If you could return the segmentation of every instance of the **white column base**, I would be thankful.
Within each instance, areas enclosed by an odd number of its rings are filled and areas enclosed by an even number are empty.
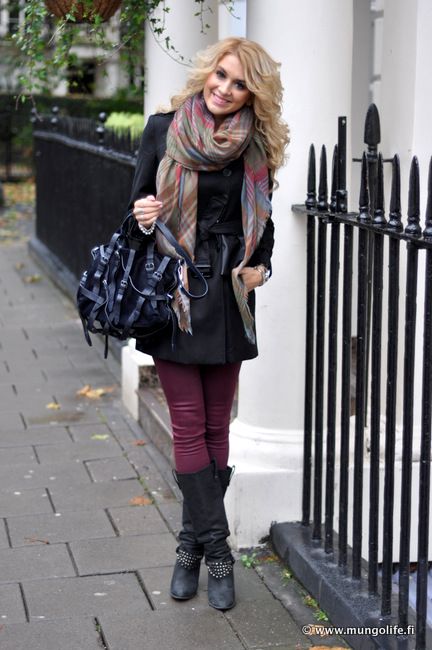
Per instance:
[[[236,550],[247,547],[257,546],[261,544],[263,539],[269,535],[270,526],[272,522],[299,521],[301,509],[301,484],[302,474],[301,470],[295,471],[276,469],[257,469],[237,468],[225,498],[226,509],[230,530],[230,545]]]
[[[259,545],[264,537],[268,536],[271,523],[275,521],[296,521],[301,520],[303,435],[301,431],[275,430],[265,430],[245,424],[237,419],[231,424],[229,464],[236,467],[234,475],[225,498],[226,509],[231,533],[230,540],[231,546],[235,549]]]
[[[135,340],[131,339],[128,344],[122,348],[122,355],[121,364],[122,368],[121,375],[122,401],[125,407],[137,422],[139,418],[139,406],[138,391],[140,379],[140,368],[143,366],[153,366],[153,360],[151,356],[135,350]]]

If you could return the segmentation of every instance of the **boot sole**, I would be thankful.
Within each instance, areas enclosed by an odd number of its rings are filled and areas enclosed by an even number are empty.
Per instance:
[[[223,607],[217,606],[209,602],[209,605],[213,608],[220,611],[225,611],[233,608],[236,604],[235,600],[233,603],[227,606]]]
[[[189,600],[193,598],[197,595],[197,592],[189,596],[180,596],[176,595],[171,592],[170,591],[170,595],[173,599],[178,600]]]

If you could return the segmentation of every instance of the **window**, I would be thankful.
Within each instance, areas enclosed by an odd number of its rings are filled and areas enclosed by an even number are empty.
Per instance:
[[[81,61],[78,65],[70,67],[68,73],[68,92],[71,94],[93,94],[95,85],[95,63],[92,61]]]

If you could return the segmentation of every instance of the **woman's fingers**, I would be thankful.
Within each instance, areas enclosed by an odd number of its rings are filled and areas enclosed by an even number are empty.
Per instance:
[[[137,221],[147,227],[151,226],[154,221],[159,217],[162,205],[162,202],[156,200],[154,196],[150,195],[146,197],[135,201],[134,206],[133,213]]]
[[[256,288],[261,285],[262,281],[262,277],[260,272],[252,267],[244,267],[240,272],[241,277],[246,288],[248,292]]]

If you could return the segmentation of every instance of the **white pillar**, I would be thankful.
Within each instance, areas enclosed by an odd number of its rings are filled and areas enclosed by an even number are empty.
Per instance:
[[[345,0],[310,0],[303,4],[293,0],[274,0],[264,3],[259,0],[249,0],[247,8],[247,37],[263,45],[274,59],[282,63],[281,73],[284,90],[284,117],[290,126],[292,137],[287,165],[278,175],[280,186],[273,196],[273,215],[276,231],[276,243],[273,258],[273,276],[268,285],[257,291],[257,325],[260,356],[254,361],[245,362],[241,371],[238,418],[232,424],[230,462],[236,465],[236,473],[226,497],[233,545],[238,548],[255,544],[268,533],[272,521],[300,520],[301,516],[305,327],[305,301],[306,253],[305,218],[293,215],[291,204],[305,201],[307,156],[310,143],[332,145],[337,141],[337,115],[350,116],[353,2]]]
[[[218,39],[218,28],[217,23],[218,11],[217,0],[212,0],[206,3],[206,7],[211,7],[212,13],[207,8],[203,21],[211,26],[205,29],[205,34],[201,33],[201,25],[200,18],[194,15],[197,11],[197,3],[193,0],[177,0],[170,3],[170,11],[165,14],[158,10],[155,15],[164,16],[166,29],[163,34],[159,37],[152,32],[150,25],[146,21],[145,46],[145,85],[144,110],[146,118],[157,110],[158,106],[169,105],[169,100],[172,95],[181,90],[184,85],[191,64],[191,60],[196,53]],[[167,52],[165,41],[166,36],[170,38],[170,45],[176,49]],[[184,58],[184,63],[179,62],[180,55]]]
[[[130,339],[127,345],[122,348],[121,361],[121,365],[122,379],[121,383],[122,391],[122,400],[123,404],[133,418],[137,421],[139,420],[139,401],[138,392],[140,385],[140,375],[141,368],[145,367],[154,366],[153,358],[150,355],[137,351],[135,347],[136,342],[135,339]]]
[[[246,37],[246,20],[247,0],[234,0],[231,11],[224,2],[219,2],[218,23],[218,38],[222,39],[233,36],[240,37]]]

